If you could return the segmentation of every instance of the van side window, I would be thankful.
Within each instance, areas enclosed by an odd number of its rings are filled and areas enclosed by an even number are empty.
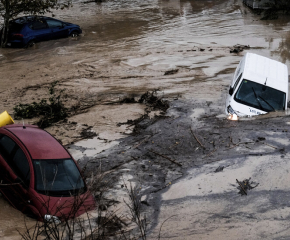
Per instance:
[[[235,90],[237,86],[240,81],[242,74],[242,72],[236,81],[234,85],[233,90]]]

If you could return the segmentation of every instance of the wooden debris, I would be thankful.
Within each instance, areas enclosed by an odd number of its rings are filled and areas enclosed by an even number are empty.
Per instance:
[[[216,149],[213,150],[213,151],[208,154],[204,157],[203,158],[203,159],[211,155],[218,150]]]
[[[236,179],[237,182],[243,191],[246,196],[247,194],[247,192],[246,191],[240,182]]]
[[[151,152],[157,155],[166,159],[179,166],[181,166],[183,165],[173,160],[166,156],[156,152],[152,150],[148,150]]]
[[[180,70],[178,69],[175,69],[167,71],[163,74],[166,75],[171,75],[175,74]]]

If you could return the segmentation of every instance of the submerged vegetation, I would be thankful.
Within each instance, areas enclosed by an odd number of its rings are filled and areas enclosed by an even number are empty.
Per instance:
[[[68,109],[66,108],[61,100],[61,97],[64,90],[63,89],[58,91],[55,88],[58,82],[54,81],[49,88],[49,96],[48,100],[43,98],[38,102],[34,102],[30,104],[21,104],[23,103],[18,104],[13,108],[14,112],[14,118],[17,120],[24,118],[28,118],[41,117],[37,122],[37,126],[44,128],[49,126],[58,121],[63,120],[68,116]]]

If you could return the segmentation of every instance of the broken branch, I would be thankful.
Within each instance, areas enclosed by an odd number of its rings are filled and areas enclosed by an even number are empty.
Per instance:
[[[264,144],[275,149],[279,149],[276,147],[271,145],[264,142],[262,143]]]
[[[190,129],[192,134],[196,140],[200,145],[201,147],[205,149],[205,147],[199,140],[193,132],[191,128]]]
[[[240,142],[236,144],[235,144],[232,142],[234,145],[226,149],[230,149],[235,148],[235,147],[240,145],[241,144],[245,144],[254,143],[256,142]],[[250,149],[252,148],[247,147]]]

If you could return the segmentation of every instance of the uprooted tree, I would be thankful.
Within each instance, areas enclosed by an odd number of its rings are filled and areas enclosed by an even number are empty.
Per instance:
[[[62,9],[67,8],[71,6],[71,0],[0,0],[0,20],[2,17],[3,23],[3,27],[0,36],[1,36],[0,43],[1,47],[5,47],[7,43],[8,38],[9,26],[9,21],[13,19],[22,14],[30,14],[32,15],[43,14],[47,12],[51,12],[52,9]]]

